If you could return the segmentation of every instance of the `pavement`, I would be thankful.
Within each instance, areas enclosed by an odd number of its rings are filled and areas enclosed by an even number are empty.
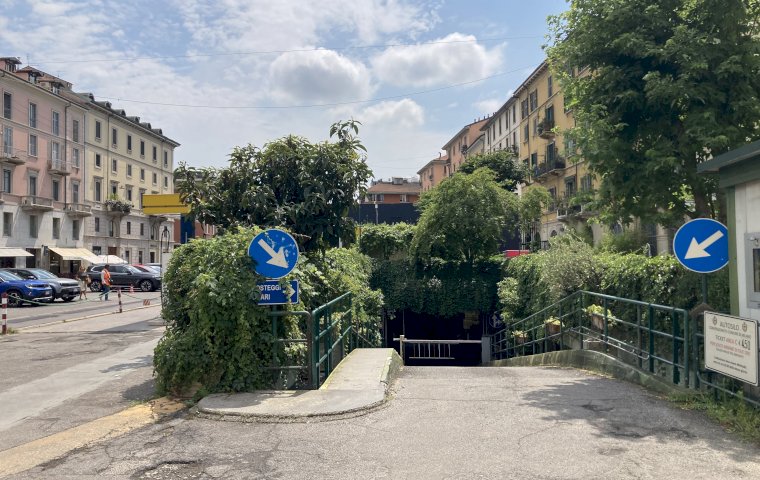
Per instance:
[[[197,411],[202,415],[227,419],[248,421],[287,422],[310,420],[322,417],[332,418],[338,416],[364,413],[386,402],[390,382],[400,370],[401,359],[393,348],[376,348],[374,349],[355,349],[342,361],[318,390],[282,391],[260,391],[252,393],[215,394],[204,397],[197,405]]]

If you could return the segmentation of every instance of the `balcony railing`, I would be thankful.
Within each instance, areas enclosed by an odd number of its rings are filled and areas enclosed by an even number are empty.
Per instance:
[[[553,161],[541,163],[538,166],[534,167],[533,174],[534,178],[540,181],[544,177],[549,174],[553,174],[558,175],[560,174],[559,170],[565,169],[566,165],[564,158],[560,157],[555,157],[555,160]]]
[[[24,163],[24,160],[22,154],[25,153],[16,149],[13,149],[12,145],[3,145],[0,154],[0,159],[8,163],[16,164],[16,165]]]
[[[49,172],[51,173],[63,175],[69,175],[71,172],[71,167],[70,163],[64,160],[58,159],[49,159],[48,164]]]
[[[92,215],[92,206],[88,204],[76,203],[70,203],[65,206],[65,210],[67,214],[73,217],[83,217]]]
[[[21,197],[21,206],[23,210],[28,211],[49,211],[54,209],[53,205],[53,201],[51,198],[47,198],[36,196],[32,196],[29,195]]]
[[[537,128],[537,132],[540,137],[546,139],[552,138],[556,135],[553,131],[555,124],[554,119],[550,118],[544,118],[538,123]]]

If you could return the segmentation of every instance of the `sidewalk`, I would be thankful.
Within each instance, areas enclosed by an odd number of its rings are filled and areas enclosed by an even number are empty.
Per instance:
[[[328,418],[367,411],[385,402],[391,382],[400,370],[401,360],[394,349],[375,348],[373,349],[356,349],[347,356],[325,382],[319,390],[281,391],[264,391],[252,393],[218,394],[209,395],[201,400],[196,407],[203,416],[236,417],[242,421],[251,420],[274,422],[289,422],[324,417]]]

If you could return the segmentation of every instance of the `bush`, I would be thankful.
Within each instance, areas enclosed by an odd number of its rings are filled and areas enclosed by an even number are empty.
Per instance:
[[[367,224],[361,225],[361,232],[359,242],[359,249],[362,253],[374,258],[386,260],[392,258],[402,258],[407,256],[415,231],[415,225],[408,224],[403,222],[394,224]]]

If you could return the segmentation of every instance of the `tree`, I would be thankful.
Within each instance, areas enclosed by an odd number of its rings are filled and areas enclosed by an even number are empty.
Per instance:
[[[331,245],[336,245],[339,239],[348,242],[354,238],[354,222],[347,217],[349,209],[365,191],[371,172],[362,153],[365,149],[357,138],[358,122],[352,120],[334,124],[330,130],[330,137],[337,137],[337,141],[313,144],[304,138],[291,135],[264,145],[263,150],[251,145],[233,148],[228,168],[216,169],[196,169],[181,163],[176,172],[177,190],[191,207],[191,217],[205,223],[217,225],[223,230],[238,226],[285,227],[294,233],[302,247],[307,251],[322,250]]]
[[[703,161],[760,137],[758,122],[760,118],[760,63],[756,33],[758,0],[572,0],[569,11],[551,18],[552,44],[548,49],[549,61],[564,90],[566,108],[572,109],[577,125],[569,134],[576,141],[591,169],[601,180],[599,204],[605,206],[609,218],[628,222],[635,216],[646,222],[676,223],[684,217],[715,216],[717,184],[714,179],[697,175],[696,166]],[[589,75],[576,74],[589,67]]]
[[[517,198],[515,194],[506,191],[495,181],[493,172],[485,168],[481,168],[468,175],[459,173],[446,179],[435,188],[424,193],[418,205],[422,212],[413,238],[411,251],[416,258],[426,260],[432,257],[450,260],[472,262],[477,259],[485,258],[498,253],[498,247],[505,227],[515,225],[517,212]]]
[[[494,172],[495,180],[505,189],[509,191],[515,191],[518,184],[524,181],[526,177],[524,169],[516,163],[514,154],[508,150],[499,150],[494,152],[477,154],[468,158],[466,162],[461,165],[459,172],[470,174],[476,170],[483,167],[488,168]]]

